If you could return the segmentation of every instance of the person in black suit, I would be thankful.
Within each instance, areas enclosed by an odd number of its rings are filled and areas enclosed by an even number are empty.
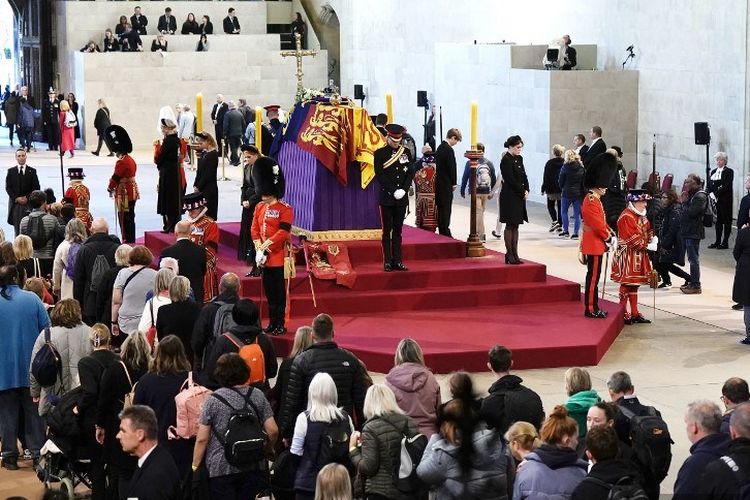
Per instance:
[[[563,51],[563,63],[560,69],[563,70],[571,70],[577,66],[577,53],[576,49],[571,46],[571,39],[569,35],[564,35],[562,39],[564,44]]]
[[[6,192],[9,197],[7,223],[13,226],[15,231],[15,237],[20,234],[19,224],[23,217],[30,212],[30,208],[28,204],[28,198],[32,191],[40,190],[40,183],[35,169],[26,165],[27,154],[24,148],[19,148],[16,152],[15,156],[17,165],[8,169],[6,176]]]
[[[521,154],[524,144],[520,136],[516,135],[508,138],[504,145],[508,152],[503,155],[500,164],[500,170],[503,181],[500,196],[500,221],[506,224],[504,235],[506,250],[505,263],[514,265],[523,263],[518,256],[518,237],[519,225],[528,222],[526,203],[529,192],[529,184],[523,163],[523,158]]]
[[[436,185],[435,194],[439,234],[450,237],[452,236],[449,228],[450,224],[453,197],[453,193],[457,186],[457,171],[455,154],[453,148],[456,144],[462,140],[462,135],[459,129],[452,128],[447,131],[446,138],[438,147],[435,153],[436,173]]]
[[[228,110],[228,106],[222,94],[217,94],[216,101],[211,112],[211,118],[214,124],[215,130],[215,138],[217,145],[217,151],[219,156],[221,157],[223,153],[223,149],[224,133],[223,128],[224,116]]]
[[[707,188],[710,198],[714,203],[716,207],[716,237],[715,242],[707,247],[713,249],[728,249],[728,241],[731,233],[733,212],[733,189],[734,173],[732,169],[727,167],[728,157],[725,152],[718,152],[713,156],[717,167],[711,171]]]
[[[252,221],[255,208],[260,201],[261,197],[256,191],[255,184],[252,174],[253,168],[257,160],[262,156],[256,147],[252,145],[243,145],[241,148],[244,165],[243,166],[243,181],[241,191],[241,204],[242,208],[241,229],[238,245],[238,260],[252,264],[252,268],[248,275],[253,276],[260,276],[258,268],[255,262],[256,251],[250,235]],[[266,161],[271,161],[275,163],[273,159],[267,157]]]
[[[745,177],[744,186],[746,193],[741,200],[739,209],[737,217],[737,227],[738,231],[750,222],[750,175]]]
[[[602,153],[606,152],[607,146],[605,142],[602,138],[602,130],[600,126],[593,126],[590,133],[591,144],[583,158],[584,167],[588,167],[589,163],[597,156]]]
[[[590,146],[586,145],[586,139],[585,135],[581,134],[577,134],[573,139],[573,148],[578,155],[582,158],[585,158]]]
[[[382,225],[382,242],[384,261],[384,271],[389,272],[393,270],[404,271],[408,270],[402,261],[401,242],[401,236],[403,224],[409,202],[406,193],[414,177],[413,159],[409,150],[402,145],[403,135],[406,129],[401,125],[389,124],[385,126],[387,133],[386,139],[387,145],[375,151],[374,160],[375,175],[380,186],[379,197]]]
[[[201,132],[195,136],[201,150],[198,156],[198,163],[196,175],[194,183],[194,192],[201,192],[206,200],[207,211],[207,215],[217,221],[218,209],[218,203],[219,197],[217,179],[218,162],[217,143],[209,133]]]
[[[43,123],[48,144],[48,151],[58,150],[60,142],[60,102],[57,97],[57,93],[51,86],[48,93],[49,99],[43,102],[43,108],[42,113]]]
[[[240,24],[235,14],[235,8],[228,8],[228,15],[223,21],[223,29],[226,34],[240,34]]]
[[[147,30],[148,20],[146,16],[141,14],[141,9],[139,5],[134,8],[134,14],[130,17],[131,24],[134,30],[140,35],[147,35]]]
[[[164,34],[174,34],[177,30],[177,22],[175,17],[170,13],[172,12],[170,7],[167,7],[164,14],[159,17],[158,24],[158,32]]]
[[[175,229],[176,242],[172,245],[164,249],[160,254],[160,258],[171,257],[177,259],[179,266],[179,275],[186,277],[190,281],[190,285],[197,303],[202,305],[204,294],[204,278],[206,270],[206,255],[205,250],[198,245],[191,241],[190,237],[192,229],[190,221],[182,220],[176,224]]]
[[[143,50],[142,45],[142,41],[138,32],[133,29],[131,24],[128,22],[125,26],[125,31],[117,36],[119,36],[122,52],[138,52]]]
[[[117,437],[122,447],[123,451],[138,458],[138,466],[129,482],[126,497],[142,500],[177,500],[180,496],[180,481],[179,472],[173,458],[167,449],[158,443],[158,423],[155,413],[150,407],[142,405],[134,405],[123,410],[120,415],[120,425]]]

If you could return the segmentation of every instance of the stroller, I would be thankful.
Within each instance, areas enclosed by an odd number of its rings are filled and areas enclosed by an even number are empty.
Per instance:
[[[86,447],[80,438],[81,431],[77,407],[83,395],[83,390],[79,387],[61,396],[58,402],[48,416],[49,431],[46,442],[40,451],[41,459],[37,469],[37,476],[44,485],[45,489],[53,489],[54,483],[60,483],[60,491],[66,493],[71,500],[75,498],[75,489],[82,484],[91,489],[91,484],[88,476],[91,460],[87,457]]]

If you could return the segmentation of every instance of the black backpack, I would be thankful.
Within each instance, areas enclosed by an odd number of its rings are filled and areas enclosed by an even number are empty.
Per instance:
[[[95,258],[92,268],[91,273],[91,278],[89,288],[89,292],[97,292],[100,284],[104,275],[110,268],[110,264],[106,257],[102,254],[98,254]]]
[[[260,414],[257,408],[251,401],[251,395],[255,389],[249,386],[247,394],[243,396],[238,389],[230,388],[244,399],[244,404],[242,408],[234,408],[225,398],[215,393],[211,395],[231,410],[230,416],[226,430],[222,437],[212,426],[212,431],[224,448],[225,458],[230,465],[245,470],[258,470],[260,462],[266,459],[265,451],[268,438],[260,420]]]
[[[620,405],[619,409],[629,421],[630,427],[629,434],[634,457],[648,478],[660,483],[667,476],[672,457],[671,449],[672,441],[667,425],[654,407],[646,407],[646,415],[637,415],[625,405]]]
[[[44,213],[29,213],[26,225],[26,234],[32,239],[32,246],[34,250],[39,250],[45,247],[50,238],[45,228],[43,219]]]
[[[750,500],[750,477],[743,472],[733,458],[725,455],[720,457],[720,459],[732,472],[739,486],[738,494],[734,497],[738,500]]]
[[[650,500],[645,491],[638,483],[635,479],[630,476],[625,476],[621,478],[614,483],[608,483],[594,477],[588,476],[583,480],[600,485],[608,489],[609,493],[607,497],[608,500]]]
[[[347,466],[349,465],[349,446],[351,434],[351,429],[348,416],[345,414],[344,418],[339,419],[326,424],[321,436],[317,456],[314,462],[316,466],[320,469],[324,466],[331,463],[338,463]],[[309,423],[309,412],[306,413]]]
[[[41,387],[49,387],[54,386],[58,379],[62,377],[62,361],[59,352],[51,342],[51,334],[49,326],[44,328],[44,338],[45,342],[33,358],[30,372]]]
[[[404,422],[404,429],[398,429],[391,421],[383,420],[398,431],[401,436],[398,459],[393,462],[392,479],[394,485],[399,492],[407,496],[414,497],[418,497],[427,490],[426,486],[419,478],[416,471],[428,443],[427,437],[419,433],[409,436],[408,433],[408,420]]]

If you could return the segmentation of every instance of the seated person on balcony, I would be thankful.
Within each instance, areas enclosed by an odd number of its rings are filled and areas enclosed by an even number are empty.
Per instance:
[[[153,52],[167,52],[168,43],[165,38],[164,34],[160,34],[152,41],[151,50]]]
[[[228,15],[223,21],[223,29],[226,34],[240,34],[240,24],[235,14],[235,8],[228,8]]]

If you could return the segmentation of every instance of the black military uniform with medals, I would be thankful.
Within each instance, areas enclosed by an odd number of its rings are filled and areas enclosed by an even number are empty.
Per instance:
[[[48,143],[48,150],[57,150],[60,144],[60,120],[59,116],[60,110],[60,102],[57,97],[57,92],[51,88],[49,90],[49,95],[53,100],[48,99],[43,102],[43,110],[42,115],[46,138]]]
[[[402,263],[401,241],[402,228],[408,206],[408,197],[406,193],[414,177],[413,158],[409,150],[401,144],[405,128],[396,124],[388,124],[386,128],[387,132],[387,145],[375,151],[374,160],[375,174],[380,186],[379,200],[382,224],[382,241],[384,260],[384,270],[388,272],[394,270],[407,271],[406,266]]]

